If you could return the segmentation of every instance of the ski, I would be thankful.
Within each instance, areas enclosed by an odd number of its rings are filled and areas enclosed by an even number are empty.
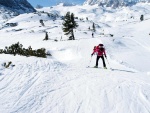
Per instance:
[[[114,69],[110,68],[104,69],[106,68],[98,67],[94,67],[88,66],[85,68],[90,68],[101,69],[114,71]]]

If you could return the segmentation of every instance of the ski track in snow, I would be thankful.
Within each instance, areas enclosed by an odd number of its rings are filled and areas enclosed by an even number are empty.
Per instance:
[[[47,112],[54,113],[54,112],[61,113],[65,112],[70,113],[78,113],[82,112],[91,113],[99,113],[97,112],[106,113],[115,113],[119,112],[126,113],[124,112],[132,113],[133,108],[137,109],[137,113],[141,108],[143,112],[149,113],[149,107],[150,103],[148,99],[150,98],[148,94],[150,93],[150,86],[149,82],[145,83],[147,82],[137,79],[136,81],[135,78],[137,73],[133,76],[133,73],[129,73],[125,72],[115,71],[99,69],[92,69],[84,68],[78,64],[74,65],[74,63],[70,64],[66,63],[66,67],[59,72],[59,67],[52,69],[53,71],[50,70],[50,64],[37,61],[32,65],[28,64],[21,66],[17,67],[12,71],[10,75],[6,75],[5,82],[5,87],[1,88],[0,93],[1,97],[8,96],[12,103],[8,103],[8,100],[4,100],[1,98],[1,106],[2,104],[6,105],[3,112],[18,113],[22,111],[28,112],[47,113]],[[11,100],[13,95],[17,98]],[[21,85],[24,79],[27,81]],[[6,78],[11,75],[12,79]],[[15,85],[17,80],[19,85]],[[26,79],[23,78],[25,74]],[[9,108],[10,105],[13,108]],[[129,76],[133,77],[128,78]],[[41,73],[45,73],[44,75]],[[118,73],[118,75],[115,74]]]

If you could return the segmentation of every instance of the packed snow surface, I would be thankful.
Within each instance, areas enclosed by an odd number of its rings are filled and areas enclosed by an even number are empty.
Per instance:
[[[48,8],[39,9],[39,13],[35,13],[23,14],[11,19],[0,24],[0,49],[4,49],[7,46],[20,42],[27,49],[30,45],[33,49],[46,48],[46,51],[51,53],[53,55],[46,58],[28,57],[16,55],[16,56],[5,54],[0,54],[0,113],[150,113],[150,23],[150,4],[147,3],[143,4],[138,4],[132,7],[123,7],[119,9],[102,8],[97,6],[71,6],[65,7],[60,5]],[[62,21],[61,16],[65,15],[67,11],[73,12],[78,19],[76,19],[79,26],[74,32],[76,40],[72,41],[67,41],[68,37],[62,32]],[[99,61],[99,68],[93,68],[96,60],[96,56],[90,57],[94,46],[100,43],[105,45],[107,55],[106,64],[108,69],[103,69],[101,58]],[[95,23],[96,31],[94,34],[94,38],[92,38],[92,31],[88,28],[92,29],[93,22]],[[19,23],[16,27],[5,26],[6,23]],[[42,41],[45,37],[45,31],[47,31],[49,36],[49,41]],[[7,63],[11,61],[12,63],[9,68],[4,68],[4,63]],[[41,26],[39,20],[43,19],[45,26]],[[140,17],[143,13],[144,17],[144,21],[140,21]],[[57,15],[56,18],[48,16],[47,14]]]

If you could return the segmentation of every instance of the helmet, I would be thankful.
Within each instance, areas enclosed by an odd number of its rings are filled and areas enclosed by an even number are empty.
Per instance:
[[[103,44],[99,44],[99,46],[105,46]]]

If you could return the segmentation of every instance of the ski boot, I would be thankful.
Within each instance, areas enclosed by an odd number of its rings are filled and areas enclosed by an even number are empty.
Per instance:
[[[94,66],[94,68],[98,68],[98,66]]]
[[[104,67],[104,69],[107,69],[107,67]]]

